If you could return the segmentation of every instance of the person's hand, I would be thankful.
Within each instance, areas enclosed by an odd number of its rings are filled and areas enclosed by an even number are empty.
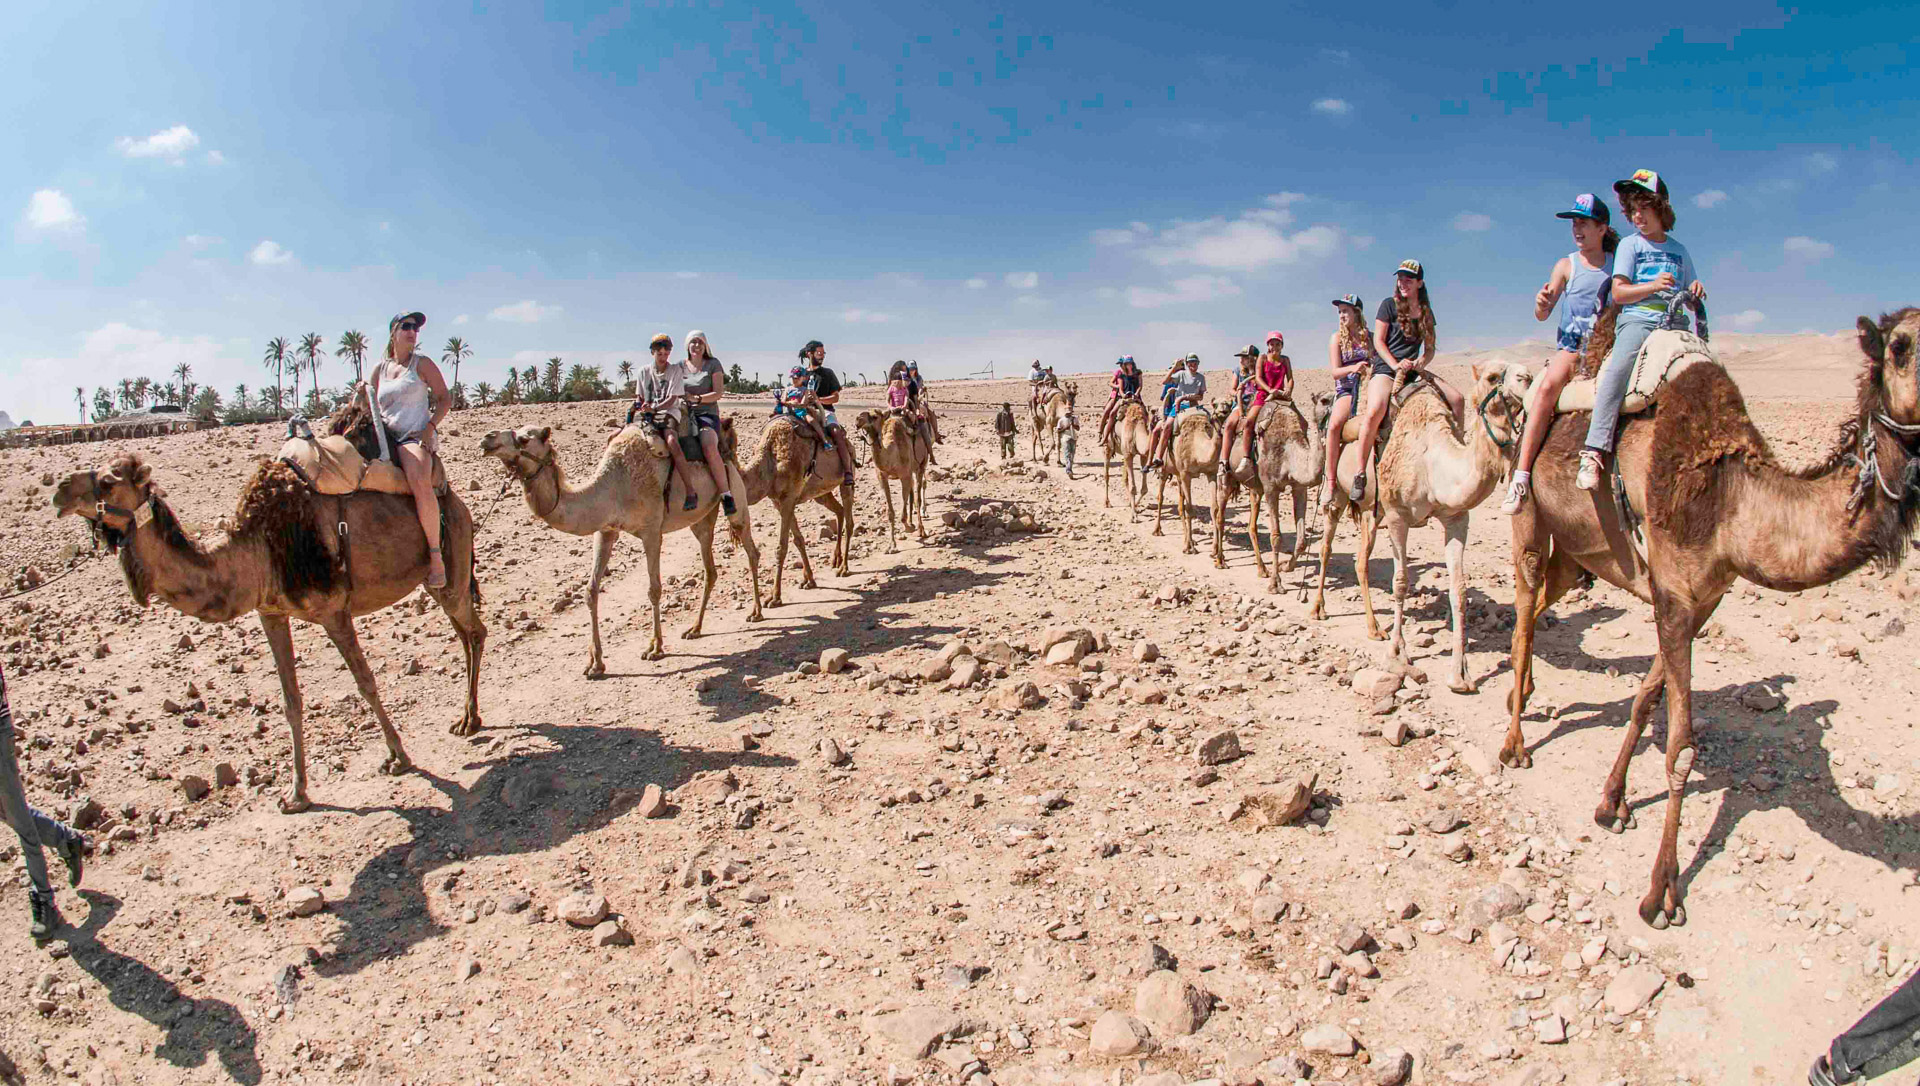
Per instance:
[[[1541,286],[1535,298],[1536,311],[1543,311],[1550,310],[1554,301],[1551,283]]]
[[[1677,284],[1677,280],[1671,271],[1661,271],[1651,284],[1659,291],[1672,290]]]
[[[1689,289],[1690,293],[1698,300],[1704,301],[1706,294],[1706,290],[1702,282],[1695,280],[1690,284]]]

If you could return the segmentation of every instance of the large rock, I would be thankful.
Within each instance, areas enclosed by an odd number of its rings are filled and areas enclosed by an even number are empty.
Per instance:
[[[1124,1058],[1148,1051],[1152,1044],[1150,1031],[1146,1024],[1117,1010],[1107,1010],[1095,1023],[1091,1032],[1089,1050],[1095,1057]]]
[[[846,667],[851,655],[844,648],[832,647],[822,651],[818,661],[821,671],[829,675],[838,673]]]
[[[603,894],[581,892],[573,894],[561,900],[555,907],[555,913],[558,918],[574,926],[589,928],[597,926],[607,918],[610,906]]]
[[[1628,968],[1617,975],[1607,987],[1604,998],[1608,1010],[1612,1013],[1623,1016],[1631,1014],[1643,1007],[1664,987],[1665,979],[1659,970],[1648,965],[1643,964]]]
[[[1494,921],[1520,913],[1527,906],[1527,897],[1519,890],[1504,882],[1496,882],[1483,889],[1468,906],[1468,914],[1478,927],[1486,928]]]
[[[1078,644],[1081,656],[1097,651],[1097,638],[1092,632],[1082,627],[1059,626],[1050,628],[1043,634],[1039,648],[1044,652],[1059,644],[1070,642]]]
[[[1370,1065],[1370,1077],[1375,1086],[1402,1086],[1410,1077],[1413,1066],[1413,1056],[1402,1049],[1390,1048],[1372,1054]]]
[[[1403,675],[1375,668],[1363,668],[1353,674],[1352,689],[1369,703],[1389,697],[1398,692],[1403,684]]]
[[[1212,1003],[1211,996],[1192,985],[1174,971],[1162,970],[1150,974],[1137,989],[1135,1003],[1135,1016],[1143,1020],[1159,1035],[1182,1036],[1196,1032],[1209,1016]]]
[[[1472,744],[1463,742],[1458,749],[1457,754],[1460,761],[1475,778],[1483,778],[1498,776],[1502,771],[1502,765]]]
[[[1243,752],[1237,732],[1231,729],[1224,729],[1202,738],[1196,750],[1196,759],[1200,765],[1207,766],[1219,765],[1241,758]]]
[[[1042,704],[1043,700],[1036,685],[1030,681],[1014,680],[1006,683],[995,689],[988,699],[990,707],[1010,711],[1035,708]]]
[[[1049,646],[1046,651],[1045,662],[1048,666],[1075,666],[1087,653],[1078,640],[1064,640]]]
[[[866,1013],[865,1020],[870,1033],[889,1042],[905,1059],[920,1059],[929,1056],[945,1041],[969,1033],[967,1023],[952,1011],[941,1008],[919,1005],[901,1007],[885,1004]]]
[[[1301,1045],[1304,1050],[1315,1053],[1338,1056],[1352,1056],[1358,1051],[1358,1043],[1345,1029],[1333,1024],[1323,1024],[1309,1029],[1301,1036]]]
[[[925,661],[918,668],[916,674],[923,682],[943,682],[952,675],[953,669],[948,659],[936,656]]]
[[[326,906],[325,898],[319,890],[311,887],[297,887],[287,893],[285,901],[290,914],[297,917],[311,916],[323,910]]]
[[[952,673],[946,682],[947,689],[963,689],[969,687],[980,678],[984,670],[981,661],[970,655],[963,655],[955,658],[952,664]]]
[[[208,795],[211,789],[207,779],[197,775],[184,775],[178,779],[179,786],[186,799],[190,801],[196,801]]]

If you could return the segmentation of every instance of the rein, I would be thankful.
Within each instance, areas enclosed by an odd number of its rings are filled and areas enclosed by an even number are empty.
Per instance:
[[[515,446],[515,461],[509,468],[510,474],[529,488],[542,472],[555,466],[555,453],[550,449],[544,457],[536,457]],[[544,513],[535,507],[536,515],[544,520],[559,504],[559,481],[556,471],[556,497],[554,503]],[[520,463],[523,459],[534,463],[534,470],[523,475],[519,472]],[[508,483],[504,479],[500,493],[504,495]],[[494,502],[494,507],[498,505],[501,496],[497,495]],[[476,524],[475,533],[477,537],[480,526]],[[492,506],[486,515],[491,516]]]
[[[1514,430],[1514,435],[1503,441],[1493,432],[1487,412],[1488,405],[1504,392],[1503,385],[1495,384],[1479,402],[1477,412],[1487,434],[1497,447],[1504,451],[1514,445],[1520,431],[1524,429],[1527,416],[1526,402],[1523,400],[1517,413],[1517,418],[1509,421],[1517,424],[1518,428]]]
[[[1849,513],[1860,509],[1871,490],[1876,488],[1888,499],[1898,503],[1920,486],[1920,456],[1907,446],[1905,439],[1920,434],[1920,425],[1906,425],[1894,420],[1883,411],[1876,411],[1869,416],[1867,424],[1861,427],[1860,451],[1848,457],[1860,465],[1860,475],[1848,504]],[[1900,487],[1897,491],[1889,483],[1887,474],[1880,464],[1880,456],[1877,444],[1873,439],[1873,428],[1876,424],[1885,429],[1907,454],[1907,461],[1900,472]]]

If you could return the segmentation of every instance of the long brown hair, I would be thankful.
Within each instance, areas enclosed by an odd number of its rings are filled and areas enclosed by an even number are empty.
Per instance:
[[[1417,319],[1412,315],[1412,302],[1395,287],[1393,296],[1396,320],[1404,336],[1408,329],[1418,329],[1420,340],[1423,346],[1423,361],[1432,359],[1437,350],[1436,321],[1424,281],[1420,281],[1418,292],[1421,314]]]

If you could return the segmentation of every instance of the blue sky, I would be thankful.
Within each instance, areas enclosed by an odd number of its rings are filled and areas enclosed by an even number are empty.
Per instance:
[[[1276,326],[1299,364],[1322,365],[1334,293],[1380,297],[1402,257],[1425,261],[1445,349],[1538,339],[1530,298],[1570,242],[1554,211],[1642,165],[1664,173],[1722,330],[1839,331],[1858,314],[1907,303],[1919,41],[1901,7],[1685,4],[1664,17],[1595,5],[1375,5],[1360,22],[1335,5],[1111,5],[571,4],[112,5],[26,2],[5,17],[0,92],[15,106],[0,138],[0,409],[44,423],[73,416],[72,391],[191,363],[200,382],[260,385],[265,340],[357,328],[384,339],[385,318],[401,308],[427,311],[429,344],[459,333],[477,349],[461,376],[470,384],[551,355],[592,364],[641,359],[650,333],[704,328],[723,360],[770,373],[816,336],[842,371],[877,373],[894,357],[917,357],[936,379],[1041,358],[1069,371],[1105,365],[1124,351],[1152,364],[1193,349],[1211,364]]]

